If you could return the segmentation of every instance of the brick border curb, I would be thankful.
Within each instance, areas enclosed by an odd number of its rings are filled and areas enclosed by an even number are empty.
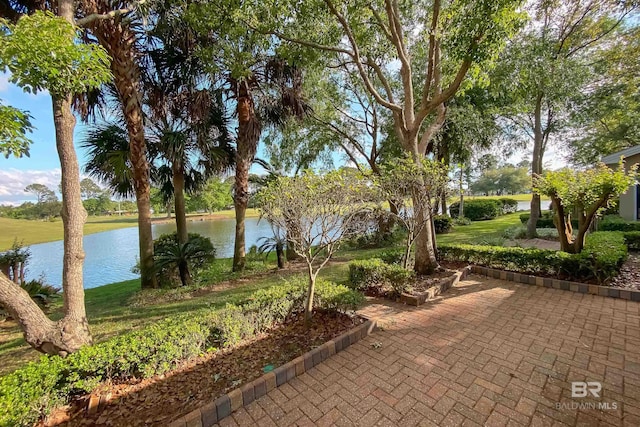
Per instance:
[[[561,280],[545,277],[541,277],[485,267],[472,264],[471,269],[472,273],[492,278],[520,283],[581,293],[621,299],[640,302],[640,291],[620,288],[604,286]]]
[[[364,323],[293,360],[254,380],[219,397],[215,400],[179,418],[171,423],[168,427],[210,427],[240,408],[248,405],[260,397],[265,395],[270,391],[300,375],[337,353],[371,334],[377,327],[377,319],[368,319]]]
[[[471,266],[469,266],[457,271],[453,271],[451,276],[442,279],[435,285],[423,292],[414,295],[405,293],[402,293],[400,297],[400,302],[408,305],[419,306],[445,292],[455,285],[461,280],[465,279],[472,270]]]

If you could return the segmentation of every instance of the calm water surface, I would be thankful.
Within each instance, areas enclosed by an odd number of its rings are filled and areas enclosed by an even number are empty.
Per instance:
[[[84,237],[84,245],[86,256],[84,267],[84,280],[85,288],[92,288],[115,282],[134,279],[139,277],[131,272],[132,267],[136,264],[138,255],[138,234],[136,226],[88,235]],[[63,249],[62,240],[29,246],[32,254],[26,278],[36,278],[43,274],[47,282],[57,286],[61,285]],[[188,222],[188,230],[209,237],[212,241],[219,258],[233,257],[235,219],[218,219],[220,220]],[[260,237],[273,235],[267,221],[260,221],[256,218],[247,218],[246,223],[246,237],[247,249],[256,243]],[[152,225],[153,238],[175,231],[175,222],[165,224]],[[531,202],[518,202],[518,210],[528,210]],[[542,201],[542,208],[547,210],[549,201]]]
[[[132,273],[131,268],[136,264],[139,253],[138,244],[138,233],[137,226],[88,235],[84,236],[84,247],[86,254],[84,269],[84,280],[85,288],[92,288],[111,283],[138,278],[138,275]],[[57,241],[49,243],[36,244],[29,247],[32,254],[27,273],[27,278],[36,278],[44,273],[48,283],[60,286],[62,274],[63,241]],[[210,238],[217,252],[217,257],[222,258],[233,257],[235,219],[218,219],[220,220],[188,222],[188,231],[202,234]],[[245,223],[247,248],[257,243],[259,238],[265,236],[271,236],[272,232],[267,222],[263,220],[258,223],[258,218],[248,218]],[[154,238],[166,233],[175,231],[175,222],[166,224],[154,224],[152,228]]]

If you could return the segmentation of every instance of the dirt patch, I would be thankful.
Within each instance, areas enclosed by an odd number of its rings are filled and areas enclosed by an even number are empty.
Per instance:
[[[205,355],[189,362],[166,374],[143,380],[136,380],[121,384],[104,384],[95,393],[102,395],[112,394],[109,403],[96,414],[87,415],[86,410],[89,396],[79,397],[68,406],[53,413],[42,426],[154,426],[167,425],[173,420],[258,377],[266,371],[279,366],[330,340],[363,322],[362,318],[319,311],[314,314],[312,326],[308,329],[304,327],[301,316],[297,316],[284,325],[233,348]]]
[[[630,253],[628,259],[623,265],[618,276],[614,277],[608,285],[610,286],[635,290],[640,290],[640,254],[636,253]]]
[[[440,283],[441,280],[448,278],[455,274],[455,271],[439,271],[427,276],[418,276],[415,283],[405,293],[412,294],[418,294],[424,292],[430,288]]]

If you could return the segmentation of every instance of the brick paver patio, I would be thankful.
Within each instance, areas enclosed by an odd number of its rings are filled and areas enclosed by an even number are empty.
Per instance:
[[[377,332],[221,421],[220,425],[273,425],[450,426],[587,425],[640,426],[640,303],[487,279],[472,276],[439,299],[419,308],[410,308],[393,303],[372,304],[362,312],[380,319],[383,330]],[[600,398],[571,398],[572,381],[598,381],[603,384]]]

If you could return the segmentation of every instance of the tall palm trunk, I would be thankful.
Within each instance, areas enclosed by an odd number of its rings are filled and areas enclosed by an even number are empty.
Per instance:
[[[245,234],[245,217],[249,199],[249,170],[254,159],[261,133],[261,125],[256,115],[254,103],[247,80],[237,82],[237,103],[238,125],[234,202],[236,221],[233,266],[233,271],[243,271],[245,264],[246,251]]]
[[[188,234],[186,218],[185,195],[184,197],[185,183],[184,171],[179,162],[174,162],[172,166],[173,170],[172,178],[174,189],[175,217],[178,241],[182,245],[188,242]]]
[[[135,34],[130,30],[121,24],[120,19],[96,21],[93,27],[93,31],[99,42],[112,58],[111,69],[126,123],[130,146],[130,156],[133,172],[133,183],[138,211],[138,225],[141,279],[142,288],[157,288],[157,280],[154,273],[153,242],[151,222],[150,181],[150,170],[147,156],[140,88],[140,74],[138,65],[136,61]],[[87,13],[105,13],[92,3],[94,10],[88,10]]]

